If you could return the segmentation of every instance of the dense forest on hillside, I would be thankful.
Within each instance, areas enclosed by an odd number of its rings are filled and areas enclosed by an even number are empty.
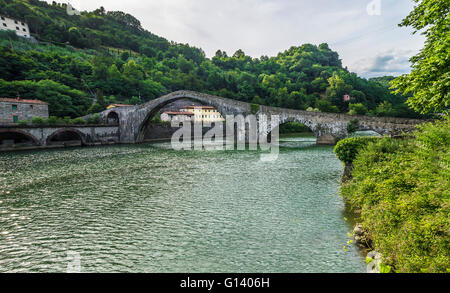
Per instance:
[[[32,35],[40,42],[34,43],[15,36],[13,32],[0,32],[0,95],[6,97],[36,98],[49,102],[51,115],[74,117],[103,110],[109,102],[142,103],[176,90],[185,89],[203,92],[252,103],[313,111],[334,112],[383,116],[421,117],[406,106],[406,97],[391,93],[389,82],[394,77],[381,77],[368,80],[359,77],[342,66],[339,56],[326,43],[318,45],[306,44],[288,49],[274,57],[252,58],[239,49],[231,56],[219,50],[213,58],[207,58],[201,49],[168,41],[143,29],[139,21],[131,15],[117,11],[106,11],[103,7],[91,12],[83,12],[79,15],[67,15],[66,5],[35,0],[0,0],[0,14],[25,21],[29,24]],[[351,101],[344,101],[344,95],[351,95]]]

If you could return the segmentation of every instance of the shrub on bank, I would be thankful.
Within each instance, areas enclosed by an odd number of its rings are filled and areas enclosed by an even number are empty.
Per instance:
[[[31,119],[31,123],[34,124],[41,125],[45,124],[45,120],[41,117],[37,116],[38,117],[34,117]]]
[[[19,120],[18,123],[19,126],[27,126],[28,125],[28,121],[24,120]]]
[[[95,114],[91,117],[88,119],[87,123],[90,124],[99,124],[101,123],[101,119],[99,114],[97,113]]]
[[[73,119],[71,124],[78,125],[82,125],[87,124],[87,121],[81,118],[77,118]]]
[[[450,169],[450,119],[421,126],[414,139],[400,140],[384,138],[370,144],[360,150],[353,163],[352,179],[342,185],[341,194],[354,210],[360,211],[360,221],[372,239],[375,250],[382,254],[384,263],[393,267],[395,272],[448,272],[450,268],[450,231]],[[345,142],[341,148],[353,149],[361,144]],[[346,152],[340,151],[344,159],[350,161]]]
[[[338,142],[334,149],[334,151],[339,159],[343,162],[348,165],[352,163],[356,157],[359,152],[363,149],[370,143],[371,143],[376,141],[380,139],[376,137],[351,137]]]

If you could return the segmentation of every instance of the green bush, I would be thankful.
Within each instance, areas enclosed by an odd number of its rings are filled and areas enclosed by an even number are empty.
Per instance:
[[[72,120],[70,116],[65,116],[63,119],[63,123],[67,125],[68,125],[72,124]]]
[[[361,103],[357,103],[355,104],[349,104],[349,114],[352,115],[365,115],[368,111],[367,107],[365,106]]]
[[[71,124],[78,125],[83,125],[87,123],[84,119],[80,118],[77,118],[73,119]]]
[[[19,120],[18,123],[19,126],[27,126],[28,125],[28,121],[24,120]]]
[[[340,160],[346,164],[351,164],[355,159],[358,153],[363,149],[370,143],[377,141],[380,138],[374,137],[351,137],[338,142],[334,149],[335,153]]]
[[[450,124],[448,119],[434,124],[424,124],[415,135],[415,139],[399,140],[388,138],[381,139],[361,150],[353,163],[352,178],[341,187],[341,194],[354,210],[359,211],[360,221],[372,239],[374,248],[383,255],[383,264],[392,266],[395,272],[448,272],[450,268],[450,238],[449,234],[450,228]]]
[[[320,99],[316,100],[316,105],[315,103],[316,108],[320,110],[320,112],[334,113],[338,113],[340,112],[338,107],[332,104],[330,101],[326,100],[325,100]]]
[[[260,105],[256,104],[251,104],[251,113],[255,115],[256,114],[258,113],[260,109]]]
[[[41,125],[45,124],[45,120],[41,117],[37,116],[38,117],[34,117],[31,119],[31,123],[34,124]]]
[[[359,120],[357,119],[352,119],[347,125],[347,131],[350,135],[351,134],[357,131],[359,127]]]
[[[62,124],[65,122],[62,119],[55,116],[51,116],[46,120],[46,124],[53,125]]]
[[[97,113],[95,114],[91,117],[88,119],[87,123],[90,124],[99,124],[101,123],[101,119],[99,114]]]

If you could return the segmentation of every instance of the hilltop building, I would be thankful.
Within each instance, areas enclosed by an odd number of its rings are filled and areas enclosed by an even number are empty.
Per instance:
[[[16,98],[0,98],[0,123],[7,124],[16,123],[22,120],[27,121],[31,121],[32,118],[36,117],[40,117],[46,119],[49,117],[48,104],[42,101],[38,100],[32,100]]]
[[[19,36],[27,38],[30,38],[30,31],[27,23],[26,23],[22,21],[10,18],[0,15],[0,30],[8,30],[15,31],[15,33]]]

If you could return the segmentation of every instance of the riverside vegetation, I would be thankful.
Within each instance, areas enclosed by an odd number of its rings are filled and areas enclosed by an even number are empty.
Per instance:
[[[449,221],[450,215],[450,168],[450,119],[446,118],[442,121],[425,124],[410,138],[402,140],[390,138],[352,138],[340,141],[334,150],[340,160],[353,167],[350,178],[341,186],[341,193],[345,200],[357,215],[370,241],[372,248],[381,253],[384,264],[392,267],[395,272],[449,272],[450,246],[450,225]]]
[[[433,123],[427,123],[419,127],[415,133],[401,140],[392,138],[350,138],[339,142],[335,148],[335,152],[339,159],[346,164],[346,170],[341,189],[341,194],[352,210],[357,214],[369,246],[381,254],[384,271],[435,273],[450,272],[450,148],[450,119],[448,114],[450,77],[449,73],[450,41],[448,37],[448,29],[450,21],[448,1],[434,0],[425,1],[415,0],[417,4],[412,12],[402,21],[401,26],[412,26],[417,32],[423,30],[427,39],[424,47],[417,56],[411,58],[413,71],[392,81],[398,92],[413,92],[407,103],[420,113],[441,112],[441,118]],[[356,121],[349,124],[349,130],[353,129]]]

